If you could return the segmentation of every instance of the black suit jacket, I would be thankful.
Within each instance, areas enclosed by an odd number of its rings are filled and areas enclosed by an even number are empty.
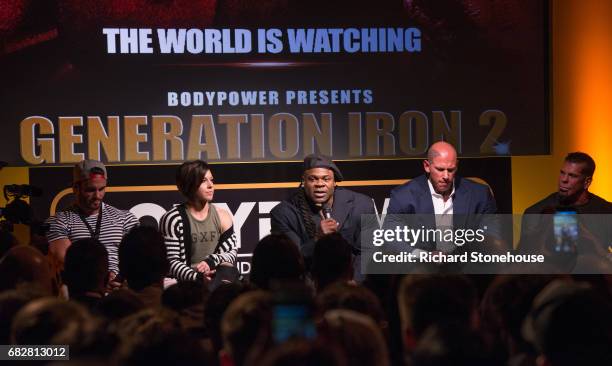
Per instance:
[[[385,227],[392,229],[396,226],[402,226],[436,228],[433,202],[426,175],[422,175],[392,190],[387,214],[393,215],[385,219]],[[479,226],[481,214],[495,214],[497,209],[495,201],[488,186],[471,181],[461,177],[455,177],[454,183],[455,191],[453,198],[453,227],[458,228],[473,228]],[[435,243],[429,242],[416,245],[421,249],[430,250],[435,247]],[[497,223],[493,223],[489,232],[499,236]],[[398,214],[415,215],[414,217],[405,217],[393,216]]]
[[[339,232],[353,247],[356,251],[360,250],[361,242],[360,238],[361,232],[361,215],[366,214],[374,214],[374,205],[372,199],[368,196],[343,188],[339,187],[335,189],[332,211],[332,216],[339,224]],[[300,249],[304,257],[311,257],[313,252],[315,241],[308,236],[299,207],[297,207],[290,201],[283,201],[271,210],[271,229],[272,233],[281,233],[287,235]]]
[[[434,214],[434,209],[431,194],[428,184],[428,179],[426,175],[422,175],[392,190],[390,201],[387,213],[392,214]],[[455,191],[453,199],[453,213],[465,215],[474,214],[494,214],[497,210],[495,201],[488,186],[470,181],[470,180],[460,177],[456,177],[454,183],[455,187]]]

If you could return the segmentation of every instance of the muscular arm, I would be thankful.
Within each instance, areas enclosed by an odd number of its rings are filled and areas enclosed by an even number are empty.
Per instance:
[[[66,252],[68,248],[71,244],[71,240],[69,238],[69,226],[67,217],[64,213],[59,213],[54,216],[49,217],[45,223],[49,225],[49,229],[46,235],[47,240],[49,243],[49,253],[58,271],[63,269]]]
[[[70,240],[66,238],[62,238],[49,242],[49,252],[60,269],[63,269],[65,256],[68,248],[71,244]]]

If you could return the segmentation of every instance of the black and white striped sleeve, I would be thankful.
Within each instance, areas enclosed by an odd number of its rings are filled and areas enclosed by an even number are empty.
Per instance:
[[[175,208],[163,215],[160,221],[160,232],[162,233],[166,245],[167,255],[170,265],[170,276],[175,278],[180,281],[194,281],[198,279],[198,272],[189,267],[186,263],[186,257],[184,241],[183,237],[184,235],[183,223],[179,211]]]
[[[212,254],[205,260],[213,270],[215,268],[222,262],[227,262],[232,264],[236,264],[237,254],[237,239],[234,230],[233,225],[230,228],[221,234],[219,241],[217,245],[214,253]]]

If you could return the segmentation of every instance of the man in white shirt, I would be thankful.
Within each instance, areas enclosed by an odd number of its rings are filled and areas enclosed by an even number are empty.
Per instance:
[[[461,220],[467,220],[467,215],[482,214],[494,214],[497,210],[495,201],[488,186],[465,179],[457,175],[458,163],[456,150],[452,145],[446,142],[441,141],[433,144],[428,150],[427,159],[423,161],[424,174],[392,190],[387,214],[435,214],[435,228],[449,228],[455,226],[460,226],[464,223],[458,223],[456,215],[460,215]],[[422,250],[449,252],[455,248],[454,244],[436,240],[436,247],[426,246]],[[425,225],[429,227],[434,225],[433,221],[430,225]]]

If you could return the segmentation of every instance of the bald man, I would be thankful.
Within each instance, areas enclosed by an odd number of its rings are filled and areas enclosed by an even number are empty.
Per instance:
[[[423,161],[424,174],[392,190],[387,214],[435,214],[435,223],[423,222],[426,227],[451,225],[455,227],[463,226],[468,215],[481,214],[494,214],[497,210],[495,201],[488,186],[465,179],[457,175],[458,163],[456,150],[451,144],[441,141],[433,144],[428,150],[427,159]],[[430,247],[426,250],[440,250],[444,252],[453,251],[453,247],[440,248],[439,244],[436,249]],[[457,222],[459,218],[443,215],[458,215],[463,222]],[[444,217],[453,217],[450,221],[444,223]]]
[[[387,214],[473,214],[478,213],[487,214],[496,212],[496,205],[488,187],[462,178],[456,175],[458,168],[457,154],[455,149],[450,143],[440,141],[433,144],[428,150],[427,159],[423,161],[424,174],[400,186],[393,189]]]

